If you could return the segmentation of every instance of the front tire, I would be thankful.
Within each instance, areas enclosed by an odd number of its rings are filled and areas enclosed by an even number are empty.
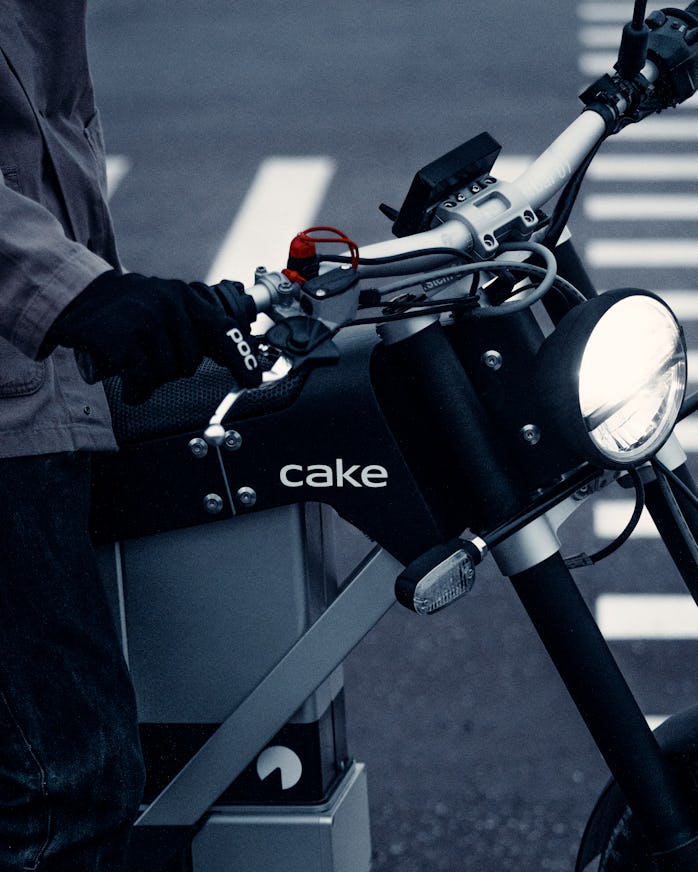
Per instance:
[[[611,781],[600,798],[587,826],[581,845],[576,867],[576,872],[656,872],[657,867],[652,858],[649,843],[630,809],[626,805],[616,783]],[[654,732],[663,751],[686,786],[691,797],[693,818],[698,822],[698,705],[664,721]]]

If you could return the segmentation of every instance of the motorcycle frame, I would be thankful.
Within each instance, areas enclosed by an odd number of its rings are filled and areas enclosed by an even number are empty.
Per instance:
[[[686,795],[662,753],[559,552],[554,522],[549,512],[529,519],[492,551],[503,573],[508,576],[616,781],[651,838],[664,869],[687,869],[696,857],[693,825],[686,811]],[[382,547],[375,548],[340,585],[338,595],[165,788],[143,811],[136,825],[137,841],[146,844],[167,834],[166,843],[179,844],[173,833],[189,839],[226,787],[352,651],[394,602],[394,581],[404,564]],[[417,333],[410,344],[398,343],[398,371],[410,384],[409,399],[431,420],[431,412],[416,401],[416,373],[425,385],[434,385],[432,369],[457,372],[460,388],[466,388],[453,404],[452,384],[443,385],[452,407],[461,407],[444,425],[456,443],[487,446],[501,436],[493,409],[516,420],[527,420],[527,411],[513,408],[511,398],[522,393],[500,378],[498,395],[483,410],[480,390],[470,390],[466,387],[488,375],[471,343],[464,359],[459,361],[445,331],[438,325]],[[529,470],[539,464],[505,464],[492,453],[477,466],[486,473],[469,482],[471,499],[482,522],[494,527],[529,506],[521,503],[520,494],[531,485],[511,470]],[[130,490],[126,508],[113,502],[125,454],[106,461],[96,475],[97,488],[109,495],[110,511],[131,526],[140,523],[135,505],[143,504],[143,489]],[[529,313],[516,316],[504,332],[509,338],[499,346],[514,359],[534,352],[537,341]],[[661,492],[653,493],[650,507],[671,554],[676,544],[675,524]],[[352,345],[358,356],[351,364],[354,370],[366,373],[367,350],[363,338]],[[231,478],[250,458],[223,459]],[[515,453],[530,449],[517,440],[514,426],[509,439]],[[299,490],[302,497],[315,494],[306,487],[285,495],[290,502]],[[350,515],[358,510],[350,502],[337,505]],[[415,361],[415,373],[405,373],[405,359]],[[443,410],[444,397],[432,392],[432,401]],[[137,473],[149,491],[160,486]],[[677,564],[689,572],[685,555],[677,554]],[[149,451],[140,465],[141,474],[151,464]],[[415,553],[414,542],[402,553],[406,559]],[[180,454],[190,435],[177,438]],[[417,348],[430,335],[428,353]],[[195,457],[188,462],[197,471],[203,467]],[[427,540],[439,535],[436,520]],[[684,480],[691,481],[684,466],[679,467]],[[676,451],[664,452],[676,464]],[[234,423],[248,437],[243,421]],[[337,374],[329,369],[320,382]],[[546,453],[546,462],[562,462]],[[688,523],[698,533],[692,514]],[[340,489],[327,489],[336,498]]]

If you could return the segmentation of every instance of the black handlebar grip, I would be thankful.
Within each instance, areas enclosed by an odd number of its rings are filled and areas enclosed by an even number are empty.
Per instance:
[[[229,280],[223,280],[217,284],[211,286],[223,305],[228,315],[234,319],[244,332],[249,332],[250,325],[256,320],[258,313],[254,299],[244,292],[244,288],[241,283]]]

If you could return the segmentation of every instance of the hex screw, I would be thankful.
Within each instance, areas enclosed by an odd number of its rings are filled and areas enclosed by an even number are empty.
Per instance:
[[[237,430],[229,430],[225,432],[223,445],[228,451],[236,451],[242,446],[242,436]]]
[[[257,495],[253,488],[247,486],[243,486],[237,490],[237,498],[243,506],[248,508],[254,506],[257,500]]]
[[[214,493],[209,493],[204,499],[203,503],[205,511],[210,514],[219,514],[223,508],[223,500],[221,496]]]
[[[528,445],[535,445],[539,442],[541,435],[540,430],[535,424],[527,424],[522,427],[521,432],[522,437]]]
[[[197,458],[202,458],[206,456],[208,452],[208,446],[205,440],[199,436],[190,440],[188,444],[189,449],[193,456]]]
[[[496,241],[494,237],[490,234],[486,234],[483,238],[483,243],[486,248],[490,249],[496,246]]]
[[[502,367],[503,361],[501,354],[495,350],[488,350],[483,354],[481,359],[485,366],[495,371],[499,370]]]

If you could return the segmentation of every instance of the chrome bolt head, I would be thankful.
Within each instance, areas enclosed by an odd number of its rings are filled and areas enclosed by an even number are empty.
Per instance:
[[[230,451],[236,451],[242,446],[242,436],[237,430],[229,430],[225,432],[223,444],[226,449]]]
[[[237,490],[237,498],[244,507],[249,508],[255,505],[257,499],[257,495],[253,488],[247,486],[243,486]]]
[[[499,370],[502,366],[503,362],[502,356],[497,350],[488,350],[483,354],[481,359],[485,366],[495,371]]]
[[[192,455],[197,458],[202,458],[206,456],[208,452],[208,446],[205,440],[199,436],[190,440],[188,444],[189,449]]]
[[[521,435],[524,441],[529,445],[536,445],[540,440],[541,436],[540,429],[534,424],[527,424],[522,427],[521,431]]]
[[[214,493],[209,493],[204,499],[203,503],[205,511],[210,514],[219,514],[223,508],[223,500],[221,496]]]

